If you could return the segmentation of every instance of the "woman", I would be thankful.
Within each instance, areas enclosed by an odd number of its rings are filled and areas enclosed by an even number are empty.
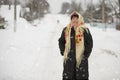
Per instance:
[[[83,18],[79,13],[74,11],[71,15],[71,20],[68,26],[66,26],[63,30],[60,38],[59,39],[59,46],[61,54],[62,55],[64,56],[64,65],[63,76],[63,80],[89,80],[88,63],[88,59],[92,50],[93,44],[93,42],[91,34],[89,30],[86,26],[83,20]]]

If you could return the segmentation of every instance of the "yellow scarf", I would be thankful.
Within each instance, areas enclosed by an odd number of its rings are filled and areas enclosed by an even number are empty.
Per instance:
[[[85,28],[85,24],[84,23],[83,18],[80,14],[76,12],[79,16],[79,20],[78,25],[75,30],[75,34],[76,32],[75,36],[76,50],[76,60],[77,64],[76,62],[76,67],[79,67],[80,63],[81,65],[82,56],[83,58],[84,46],[84,37],[83,32],[84,32],[83,28]],[[64,61],[65,63],[68,57],[68,54],[70,50],[70,44],[71,46],[70,40],[71,26],[71,21],[70,24],[66,27],[65,34],[65,39],[66,41],[64,55]]]

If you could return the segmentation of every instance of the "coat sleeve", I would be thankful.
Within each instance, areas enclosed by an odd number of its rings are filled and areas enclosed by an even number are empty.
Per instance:
[[[85,47],[84,53],[84,57],[89,58],[90,55],[92,51],[93,45],[93,39],[91,34],[88,28],[87,29],[86,31],[85,29],[84,36],[84,41],[85,39],[84,43]]]
[[[63,56],[63,55],[65,48],[65,28],[64,28],[60,37],[58,41],[59,45],[60,52],[62,56]]]

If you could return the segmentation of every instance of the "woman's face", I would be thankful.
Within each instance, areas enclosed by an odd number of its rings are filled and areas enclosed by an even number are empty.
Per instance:
[[[71,21],[72,22],[72,26],[77,27],[78,25],[78,18],[77,17],[73,17]]]

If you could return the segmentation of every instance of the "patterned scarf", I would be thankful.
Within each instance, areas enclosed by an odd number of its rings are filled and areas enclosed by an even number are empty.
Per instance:
[[[75,28],[75,36],[76,50],[76,67],[80,67],[78,66],[82,63],[81,62],[83,56],[84,48],[84,37],[83,32],[84,32],[83,28],[85,28],[85,23],[84,25],[83,17],[77,12],[76,12],[79,16],[78,26]],[[68,54],[70,50],[70,46],[71,48],[70,44],[71,46],[70,40],[71,26],[71,21],[70,24],[66,27],[65,34],[65,39],[66,41],[64,55],[64,62],[66,62],[68,58]],[[73,11],[72,15],[74,13]]]

